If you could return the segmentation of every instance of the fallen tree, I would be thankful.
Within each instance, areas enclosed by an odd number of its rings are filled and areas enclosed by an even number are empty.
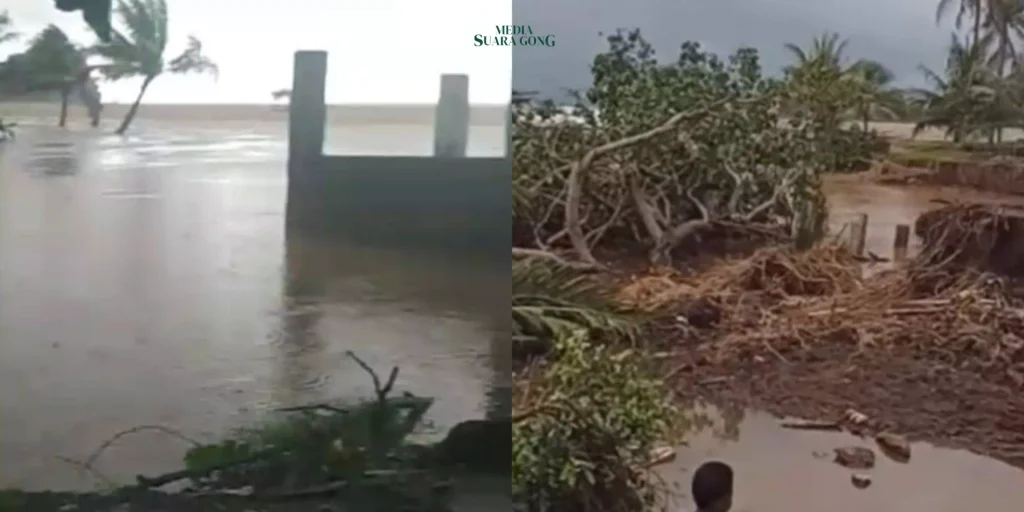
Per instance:
[[[742,233],[744,227],[790,237],[806,248],[821,236],[828,216],[820,186],[820,174],[844,159],[864,158],[864,154],[835,154],[835,144],[823,145],[825,127],[811,115],[797,115],[784,124],[778,116],[789,93],[784,82],[763,78],[755,50],[740,50],[726,62],[701,51],[697,43],[685,43],[676,62],[662,65],[637,31],[609,36],[609,51],[594,57],[592,88],[577,97],[573,122],[544,122],[566,114],[551,103],[516,104],[514,120],[514,244],[521,250],[563,252],[584,266],[600,266],[594,251],[604,246],[646,247],[650,263],[667,264],[676,249],[695,244],[710,232],[731,229]]]

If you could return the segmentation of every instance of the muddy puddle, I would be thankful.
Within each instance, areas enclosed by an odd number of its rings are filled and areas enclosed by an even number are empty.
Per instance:
[[[924,443],[912,444],[910,462],[900,463],[883,456],[871,439],[863,439],[844,433],[787,429],[780,426],[780,420],[768,414],[752,411],[727,413],[711,408],[705,410],[713,425],[690,436],[687,447],[679,448],[676,460],[660,467],[660,475],[675,488],[669,510],[694,510],[689,494],[690,473],[706,460],[719,460],[730,464],[736,473],[733,512],[828,511],[833,512],[953,512],[973,510],[996,512],[1019,510],[1024,498],[1024,472],[1007,464],[964,451],[940,448]],[[851,471],[833,462],[834,448],[860,446],[876,451],[874,469]],[[854,473],[870,476],[871,484],[862,490],[854,487],[850,479]]]

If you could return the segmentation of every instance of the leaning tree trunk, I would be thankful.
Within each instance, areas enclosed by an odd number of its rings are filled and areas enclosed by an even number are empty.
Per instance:
[[[66,84],[61,87],[60,93],[61,97],[61,107],[58,122],[58,127],[62,128],[66,127],[68,111],[68,105],[70,93],[70,86]]]
[[[147,76],[142,84],[138,95],[135,101],[130,108],[120,126],[114,133],[118,135],[124,135],[137,114],[141,101],[149,85],[155,78],[155,76]]]

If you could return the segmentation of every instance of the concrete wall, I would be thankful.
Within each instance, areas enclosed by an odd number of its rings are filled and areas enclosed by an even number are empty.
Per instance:
[[[441,90],[435,124],[435,157],[345,156],[323,155],[325,118],[324,83],[326,76],[326,52],[296,52],[295,71],[289,110],[288,217],[289,229],[350,237],[362,243],[397,248],[437,249],[506,258],[511,242],[511,159],[507,157],[491,158],[469,158],[465,157],[469,126],[468,77],[461,75],[441,76]]]

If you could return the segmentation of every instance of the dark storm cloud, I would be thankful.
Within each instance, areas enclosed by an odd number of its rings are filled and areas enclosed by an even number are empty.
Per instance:
[[[513,0],[513,23],[530,25],[535,33],[553,33],[557,39],[556,47],[516,47],[513,51],[513,87],[522,90],[538,89],[553,95],[564,87],[579,88],[589,83],[588,67],[593,55],[607,46],[597,32],[609,32],[617,28],[638,28],[662,55],[675,54],[680,43],[687,40],[699,41],[707,49],[724,56],[745,45],[758,48],[767,71],[772,74],[791,61],[791,56],[782,46],[789,42],[805,46],[815,36],[825,31],[837,32],[849,40],[846,53],[850,59],[868,58],[880,61],[895,72],[899,85],[919,85],[921,81],[917,66],[923,64],[937,70],[942,68],[951,28],[947,22],[938,27],[935,22],[936,0]]]

